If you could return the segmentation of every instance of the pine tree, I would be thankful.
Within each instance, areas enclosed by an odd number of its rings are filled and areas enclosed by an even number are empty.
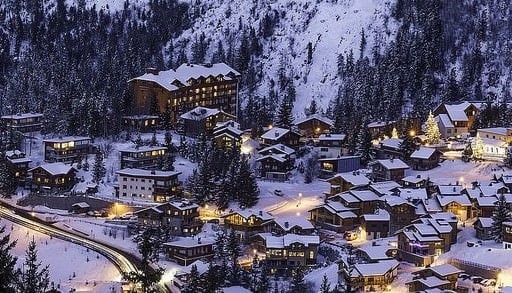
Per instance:
[[[438,144],[441,136],[437,122],[435,120],[433,115],[431,111],[430,110],[426,123],[426,133],[427,139],[430,144]]]
[[[471,143],[468,143],[463,151],[462,158],[463,161],[468,162],[470,161],[473,155],[473,151]]]
[[[17,185],[17,181],[14,173],[12,169],[8,167],[7,161],[5,157],[1,152],[0,155],[0,194],[4,197],[8,197],[9,199],[14,192],[15,192]]]
[[[96,153],[95,158],[95,162],[94,162],[92,178],[95,183],[100,183],[106,173],[106,169],[104,165],[104,162],[103,155],[99,149]]]
[[[293,122],[292,111],[292,102],[287,98],[289,97],[284,97],[281,102],[278,109],[277,113],[276,122],[276,126],[284,128],[290,128]]]
[[[371,135],[369,130],[368,127],[363,127],[359,132],[357,137],[356,146],[356,150],[355,154],[361,156],[361,161],[364,165],[365,164],[369,163],[373,158],[374,157],[372,147]],[[367,126],[367,123],[363,124]]]
[[[496,202],[494,211],[492,217],[492,227],[491,234],[493,239],[497,242],[502,242],[502,228],[503,222],[509,221],[511,217],[511,213],[507,205],[506,199],[504,195],[505,194],[501,194]]]
[[[238,259],[241,255],[240,239],[236,233],[235,230],[231,230],[231,231],[227,239],[226,245],[225,247],[229,258],[231,263],[231,272],[230,278],[233,283],[236,283],[240,281],[240,268],[238,264]]]
[[[6,234],[0,238],[0,292],[13,293],[15,292],[14,288],[17,277],[17,272],[15,268],[17,258],[11,254],[11,250],[16,246],[16,241],[10,241],[10,235]],[[3,235],[5,232],[5,226],[0,228],[0,235]]]
[[[150,146],[156,146],[158,145],[158,141],[156,136],[156,132],[154,132],[151,139],[149,143]]]
[[[291,282],[290,291],[288,292],[295,293],[306,292],[307,287],[306,286],[304,279],[304,273],[302,268],[298,267],[292,271],[292,278]]]
[[[319,162],[318,153],[316,152],[312,152],[308,158],[307,157],[305,166],[304,175],[304,183],[308,184],[312,182],[314,178],[318,175],[319,169]]]
[[[244,208],[248,208],[254,206],[258,202],[259,196],[260,191],[255,177],[251,170],[249,163],[247,158],[243,157],[240,162],[239,170],[237,176],[236,187],[234,190],[235,196],[240,206]]]
[[[473,158],[477,160],[481,160],[483,158],[484,152],[484,147],[482,139],[481,139],[479,134],[477,132],[477,134],[473,148]]]
[[[308,42],[307,47],[307,64],[311,64],[313,56],[313,47],[311,42]]]
[[[408,136],[405,136],[399,146],[400,153],[402,153],[404,157],[404,159],[409,159],[412,153],[417,150],[418,147],[411,136],[407,135]]]
[[[320,293],[329,293],[330,291],[330,284],[329,282],[326,274],[324,274],[322,280],[322,282],[320,288]]]
[[[42,267],[42,263],[38,261],[36,244],[34,238],[29,243],[28,248],[26,254],[23,270],[18,269],[18,274],[19,278],[17,283],[17,287],[20,292],[29,293],[36,293],[45,292],[49,287],[50,280],[49,277],[49,266]]]
[[[196,293],[201,292],[201,286],[200,288],[201,280],[201,279],[196,265],[194,263],[191,268],[185,288],[180,292],[185,293]]]

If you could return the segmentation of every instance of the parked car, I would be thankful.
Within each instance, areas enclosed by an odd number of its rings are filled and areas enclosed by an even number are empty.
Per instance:
[[[275,189],[274,192],[275,195],[278,196],[282,196],[285,194],[279,189]]]
[[[463,279],[461,280],[466,280],[470,278],[470,275],[469,275],[465,273],[460,273],[462,274],[459,274],[458,278]]]
[[[484,278],[479,276],[471,276],[470,279],[474,282],[472,283],[478,284],[484,280]]]
[[[494,279],[485,279],[481,281],[480,284],[486,287],[492,287],[496,286],[496,280]]]

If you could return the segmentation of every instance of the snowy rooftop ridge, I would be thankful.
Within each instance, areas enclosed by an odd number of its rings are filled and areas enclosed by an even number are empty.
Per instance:
[[[262,139],[273,140],[277,140],[281,138],[281,137],[290,132],[291,132],[291,130],[278,127],[273,127],[263,134],[261,136]]]
[[[436,151],[436,149],[432,148],[420,147],[420,148],[412,153],[410,157],[414,159],[429,159]]]
[[[315,119],[320,121],[331,126],[333,126],[334,125],[332,120],[319,114],[313,114],[306,117],[295,119],[293,122],[294,125],[296,125]]]
[[[148,170],[132,168],[126,168],[115,172],[118,174],[122,176],[144,177],[146,178],[151,177],[169,177],[176,176],[181,174],[181,172],[173,171],[150,170]]]
[[[73,170],[77,171],[76,170],[73,166],[64,164],[65,163],[59,162],[55,162],[57,163],[52,163],[44,164],[28,170],[28,172],[31,172],[38,168],[42,168],[43,169],[49,173],[54,176],[59,175],[63,175],[67,174],[71,171]]]
[[[406,163],[399,159],[383,159],[381,160],[377,160],[371,163],[372,164],[379,164],[389,170],[398,169],[409,169],[409,167]]]
[[[91,138],[87,136],[66,136],[68,137],[63,137],[53,138],[43,139],[43,142],[49,142],[56,143],[76,141],[91,140]]]
[[[295,153],[295,150],[283,144],[277,144],[265,148],[259,151],[260,154],[264,153],[268,151],[275,150],[278,152],[276,153],[283,153],[287,155],[290,155]]]
[[[266,248],[284,248],[289,246],[293,243],[300,243],[308,247],[311,245],[316,245],[320,244],[320,239],[318,235],[307,235],[287,234],[283,236],[274,236],[269,233],[259,233],[258,235],[264,239],[266,244]]]
[[[16,120],[20,119],[31,118],[43,117],[43,114],[39,113],[18,113],[20,114],[4,115],[0,117],[2,119],[12,119]]]

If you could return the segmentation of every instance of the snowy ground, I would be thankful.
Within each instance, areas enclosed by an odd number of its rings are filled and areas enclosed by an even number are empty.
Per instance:
[[[11,240],[18,240],[16,247],[13,249],[12,254],[18,257],[18,266],[20,267],[24,260],[25,251],[31,239],[35,239],[38,251],[38,256],[44,265],[49,265],[51,281],[60,286],[62,292],[68,292],[72,288],[76,289],[76,292],[120,292],[120,285],[121,275],[115,266],[102,256],[95,252],[74,244],[61,240],[53,238],[47,235],[32,231],[16,224],[3,220],[0,224],[6,226],[6,232],[11,234]],[[116,291],[111,291],[113,286]],[[72,277],[74,273],[76,277]]]

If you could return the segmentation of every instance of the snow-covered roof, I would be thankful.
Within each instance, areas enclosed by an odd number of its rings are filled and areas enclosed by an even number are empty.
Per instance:
[[[29,158],[25,157],[23,158],[19,158],[15,159],[7,158],[7,160],[14,164],[25,163],[29,163],[33,161]]]
[[[479,132],[486,132],[501,135],[505,136],[509,133],[508,132],[512,130],[512,129],[503,127],[495,127],[491,128],[483,128],[476,130]]]
[[[136,120],[156,119],[158,119],[161,117],[155,115],[131,115],[127,116],[122,116],[123,119]]]
[[[202,120],[207,118],[208,117],[213,116],[221,112],[219,109],[213,109],[199,106],[181,115],[180,118],[190,120]]]
[[[329,141],[336,140],[341,141],[345,139],[346,137],[346,135],[344,134],[321,134],[318,139],[320,141]]]
[[[439,213],[434,213],[430,215],[430,218],[438,220],[443,220],[446,222],[451,223],[449,222],[456,223],[458,222],[458,218],[451,212],[441,212]]]
[[[493,224],[493,219],[489,217],[479,217],[475,223],[474,224],[476,224],[478,222],[480,222],[482,227],[485,228],[491,228]]]
[[[294,154],[295,152],[295,150],[283,144],[277,144],[265,148],[259,151],[260,154],[270,151],[274,151],[278,153],[282,153],[288,155]]]
[[[449,281],[440,279],[438,277],[434,276],[429,276],[429,277],[413,279],[413,280],[406,283],[406,284],[410,284],[415,282],[419,282],[423,284],[424,284],[425,287],[430,288],[434,288],[445,285],[450,283]]]
[[[179,240],[171,242],[164,243],[163,245],[166,246],[173,246],[178,247],[189,248],[208,245],[211,245],[215,242],[214,239],[206,238],[194,238],[188,237],[190,238],[183,238]]]
[[[381,181],[383,182],[378,182],[370,184],[369,188],[372,190],[373,190],[379,194],[384,195],[382,194],[387,194],[392,190],[396,188],[401,187],[401,185],[394,181]]]
[[[374,261],[381,260],[392,259],[392,257],[388,256],[387,253],[390,250],[396,249],[397,248],[387,245],[365,245],[358,248],[356,249],[365,253],[370,259]]]
[[[504,141],[496,139],[488,138],[484,138],[486,137],[482,138],[481,139],[483,144],[486,145],[497,147],[499,147],[506,148],[508,145],[508,143]]]
[[[379,208],[378,213],[370,214],[365,214],[362,216],[366,222],[371,221],[388,221],[390,220],[390,216],[388,212],[386,210],[380,209]]]
[[[338,177],[351,184],[355,186],[363,186],[367,185],[371,182],[370,179],[363,174],[359,173],[354,174],[353,172],[348,172],[350,173],[339,173],[328,179],[326,180],[329,181]]]
[[[43,139],[43,142],[58,143],[69,142],[74,141],[78,141],[91,140],[91,138],[86,136],[66,136],[68,137],[51,138],[47,139]]]
[[[354,266],[355,270],[353,272],[357,277],[357,273],[364,277],[377,276],[381,276],[395,269],[399,266],[399,262],[393,259],[391,260],[386,260],[380,261],[376,263],[355,264]]]
[[[352,194],[348,192],[344,192],[337,195],[339,198],[348,203],[355,203],[360,202],[360,200]]]
[[[11,150],[5,151],[5,156],[7,157],[18,156],[23,155],[24,157],[25,153],[21,151],[16,149],[17,150]]]
[[[381,159],[383,160],[378,160],[372,163],[376,163],[381,165],[385,168],[389,170],[400,169],[408,169],[409,167],[406,163],[399,159]]]
[[[71,171],[73,170],[77,171],[76,170],[73,166],[64,164],[65,163],[59,162],[55,162],[57,163],[50,163],[41,165],[31,169],[27,172],[31,172],[38,168],[42,168],[50,174],[54,176],[59,175],[63,175],[67,174]]]
[[[291,131],[291,130],[278,127],[273,127],[263,134],[261,136],[262,139],[273,140],[277,140],[284,136],[286,134]]]
[[[224,127],[216,128],[213,133],[215,137],[221,134],[226,132],[230,132],[237,136],[241,136],[243,133],[243,131],[242,131],[237,128],[230,126],[226,126]]]
[[[412,153],[410,157],[414,159],[429,159],[436,151],[436,149],[423,147],[420,147],[420,148]]]
[[[495,206],[495,204],[498,200],[499,199],[495,196],[480,196],[475,198],[479,207],[485,207],[483,206],[491,207]]]
[[[44,115],[40,113],[22,113],[20,114],[7,115],[1,116],[1,119],[13,119],[15,120],[29,118],[34,118],[41,117]]]
[[[182,210],[187,210],[197,208],[199,208],[200,207],[196,204],[186,200],[182,201],[171,201],[167,203],[166,203],[162,205],[168,204],[172,206],[177,209]]]
[[[304,217],[291,216],[289,217],[278,217],[273,220],[276,224],[280,226],[283,230],[288,231],[289,231],[294,227],[299,227],[299,228],[308,230],[309,229],[314,229],[314,227],[312,223]],[[288,223],[288,227],[286,227],[286,223]]]
[[[232,287],[227,287],[221,288],[222,292],[225,293],[251,293],[251,291],[250,290],[240,286],[230,286]]]
[[[275,218],[272,215],[265,211],[261,210],[254,210],[256,211],[250,210],[237,210],[235,211],[231,211],[231,212],[227,214],[222,216],[223,217],[227,217],[234,214],[238,214],[243,217],[243,218],[248,219],[252,216],[259,218],[263,221],[271,220]]]
[[[380,198],[382,199],[391,207],[400,205],[405,204],[415,207],[415,205],[409,201],[405,199],[398,196],[387,194]]]
[[[415,176],[410,175],[412,176],[407,176],[402,179],[402,181],[411,183],[416,184],[421,182],[422,181],[427,179],[420,176],[422,175],[413,175]]]
[[[447,264],[444,264],[436,266],[431,266],[429,269],[441,276],[447,276],[452,274],[464,272],[451,264],[445,263]]]
[[[386,122],[379,121],[375,122],[372,122],[368,124],[367,125],[368,128],[383,127],[394,123],[397,121],[390,121]]]
[[[140,177],[146,178],[157,177],[171,177],[176,176],[181,174],[181,172],[173,171],[148,170],[132,168],[126,168],[115,172],[119,175],[123,176]]]
[[[311,120],[315,119],[320,121],[331,126],[333,126],[334,125],[332,120],[319,114],[313,114],[306,117],[295,119],[293,122],[294,125],[297,125],[305,122]]]
[[[448,115],[449,116],[451,121],[468,121],[468,117],[464,111],[472,104],[468,102],[462,102],[464,103],[453,105],[445,105],[446,110]]]
[[[409,188],[398,188],[399,192],[400,192],[399,196],[405,199],[409,199],[407,198],[414,199],[424,199],[428,198],[427,190],[424,188],[411,189]]]
[[[325,205],[329,206],[331,208],[336,212],[345,211],[351,211],[352,209],[348,207],[347,207],[340,202],[336,201],[327,200]]]
[[[72,204],[72,207],[84,208],[88,208],[91,206],[88,203],[84,202],[80,202]]]
[[[180,84],[186,85],[188,80],[191,78],[197,79],[201,77],[206,78],[210,76],[215,76],[223,75],[224,79],[231,80],[228,76],[230,73],[236,76],[241,74],[224,63],[216,63],[209,66],[194,64],[183,64],[175,70],[172,69],[164,71],[159,71],[158,74],[148,73],[130,80],[129,82],[136,80],[151,81],[156,83],[168,90],[171,91],[178,89],[178,86],[171,84],[175,81],[179,81]]]
[[[278,161],[282,163],[287,161],[283,154],[269,154],[271,155],[266,155],[256,159],[256,161],[261,161],[266,159],[270,159]]]
[[[396,149],[398,150],[403,142],[403,139],[395,138],[387,138],[389,139],[385,139],[380,142],[382,146],[389,148]]]
[[[442,211],[442,207],[440,205],[438,201],[431,199],[432,200],[426,199],[424,199],[423,202],[425,209],[428,213],[433,213]]]
[[[463,187],[460,185],[438,185],[438,189],[440,194],[445,195],[458,195],[462,193]]]
[[[348,192],[352,193],[351,194],[361,201],[376,201],[381,200],[379,196],[377,194],[370,190],[352,190]]]
[[[440,115],[436,116],[436,120],[442,124],[445,128],[454,128],[454,126],[449,117],[447,114],[438,114]]]
[[[462,206],[470,206],[472,205],[467,195],[463,194],[465,195],[457,195],[449,196],[437,195],[436,197],[439,202],[440,205],[444,207],[453,202],[460,204]]]
[[[141,146],[137,148],[136,146],[131,146],[131,147],[124,149],[120,150],[120,152],[133,153],[145,152],[150,151],[166,150],[167,148],[163,146]]]
[[[287,234],[283,236],[274,236],[269,233],[259,233],[258,235],[264,239],[265,239],[265,243],[267,248],[284,248],[289,246],[293,243],[301,243],[307,247],[312,244],[320,244],[320,239],[318,235],[307,235]]]

